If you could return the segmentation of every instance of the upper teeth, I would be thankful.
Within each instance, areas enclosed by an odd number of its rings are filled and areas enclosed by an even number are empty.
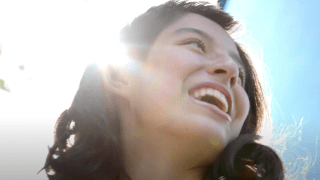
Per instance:
[[[226,97],[219,91],[214,89],[208,88],[203,88],[198,90],[197,90],[193,92],[192,96],[195,98],[200,100],[203,97],[207,95],[213,96],[220,101],[223,105],[222,109],[221,110],[225,112],[229,111],[228,110],[228,105]]]

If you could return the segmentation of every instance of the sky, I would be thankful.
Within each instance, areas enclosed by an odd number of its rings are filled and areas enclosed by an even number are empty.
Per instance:
[[[320,146],[317,140],[320,134],[320,120],[318,107],[320,107],[320,63],[319,59],[320,41],[319,11],[320,1],[286,0],[279,1],[275,0],[262,1],[252,0],[245,0],[239,1],[233,0],[229,0],[226,9],[226,11],[231,13],[234,17],[244,23],[247,38],[259,53],[263,55],[263,61],[268,70],[271,93],[271,114],[276,128],[284,124],[287,126],[294,126],[302,121],[301,142],[294,147],[288,148],[291,153],[292,149],[309,150],[309,157],[313,160],[317,159],[313,168],[311,168],[306,179],[311,179],[320,177],[320,161],[319,154]],[[300,153],[301,157],[307,153]]]
[[[46,177],[44,171],[36,176],[36,172],[42,168],[47,152],[47,145],[53,145],[53,128],[57,118],[63,110],[69,107],[79,84],[83,72],[86,66],[91,63],[104,63],[108,61],[115,63],[125,63],[121,57],[122,52],[117,35],[119,30],[134,17],[143,12],[153,5],[159,4],[165,1],[129,1],[113,2],[88,0],[66,1],[59,0],[49,1],[31,0],[27,2],[22,0],[0,0],[0,44],[2,44],[2,54],[0,58],[0,78],[5,80],[12,92],[0,91],[0,144],[6,147],[0,150],[0,177],[7,179],[42,179]],[[319,120],[317,107],[320,105],[318,92],[320,71],[320,62],[317,57],[320,27],[315,23],[320,14],[317,10],[320,4],[313,0],[307,4],[300,0],[267,1],[245,0],[240,1],[230,0],[225,9],[245,24],[246,31],[244,40],[260,52],[256,55],[263,61],[268,70],[270,85],[272,94],[271,109],[271,114],[276,126],[281,127],[281,123],[289,125],[299,123],[303,117],[302,139],[298,147],[308,147],[313,158],[320,153],[316,151],[316,139],[319,134]],[[315,169],[320,169],[318,160],[315,166],[308,175],[308,179],[312,179],[320,175]],[[21,65],[25,66],[23,72],[19,69]]]

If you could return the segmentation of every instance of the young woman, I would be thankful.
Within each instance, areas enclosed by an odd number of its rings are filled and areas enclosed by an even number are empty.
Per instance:
[[[192,180],[213,179],[284,179],[282,162],[274,151],[268,147],[254,142],[259,138],[258,133],[265,118],[266,105],[262,89],[249,59],[242,47],[231,38],[230,34],[236,30],[238,23],[230,15],[207,3],[201,2],[170,1],[159,6],[151,8],[123,29],[121,33],[123,43],[127,46],[128,56],[132,61],[131,65],[121,68],[109,67],[103,70],[94,65],[88,67],[84,74],[78,91],[70,108],[62,113],[56,124],[54,145],[50,148],[45,167],[49,179],[130,179],[135,180],[146,179],[188,179]],[[75,135],[75,143],[70,147],[66,146],[71,135]]]

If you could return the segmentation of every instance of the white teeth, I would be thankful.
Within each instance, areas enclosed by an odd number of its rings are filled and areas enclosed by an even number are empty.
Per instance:
[[[214,89],[208,88],[202,88],[202,89],[195,91],[192,96],[197,99],[200,100],[203,96],[208,95],[213,96],[217,99],[223,104],[221,108],[222,111],[227,112],[228,110],[228,104],[225,96],[219,91]]]
[[[198,99],[200,98],[200,96],[199,92],[195,92],[194,95],[195,98]]]
[[[207,89],[207,94],[213,96],[214,96],[215,92],[213,89]]]
[[[206,95],[206,89],[202,88],[200,92],[201,97],[202,96]]]

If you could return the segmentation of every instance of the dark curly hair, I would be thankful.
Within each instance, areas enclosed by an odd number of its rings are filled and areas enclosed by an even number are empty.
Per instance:
[[[89,65],[82,78],[79,88],[69,109],[64,111],[58,119],[55,128],[55,138],[54,145],[50,148],[44,167],[50,180],[84,179],[103,179],[114,180],[119,179],[120,175],[125,179],[131,179],[125,172],[120,136],[121,132],[118,109],[114,105],[114,96],[106,90],[103,80],[105,74],[95,65]],[[246,74],[245,90],[248,95],[250,103],[250,109],[239,136],[228,144],[215,160],[207,169],[204,178],[212,180],[221,179],[268,179],[279,180],[284,179],[284,171],[282,163],[277,154],[270,147],[254,142],[261,138],[258,133],[262,125],[262,121],[268,121],[267,114],[267,107],[263,91],[255,70],[247,54],[242,46],[236,42],[237,49],[244,65]],[[128,49],[128,55],[132,58],[143,62],[147,55],[149,49],[156,38],[166,27],[188,13],[195,13],[210,19],[218,24],[230,34],[238,31],[239,23],[231,16],[217,7],[205,2],[199,2],[177,1],[173,0],[159,6],[150,8],[147,12],[134,19],[132,23],[123,28],[121,32],[121,39]],[[118,76],[116,69],[108,68],[108,77],[115,80]],[[74,144],[70,147],[68,140],[72,134],[75,138]]]

